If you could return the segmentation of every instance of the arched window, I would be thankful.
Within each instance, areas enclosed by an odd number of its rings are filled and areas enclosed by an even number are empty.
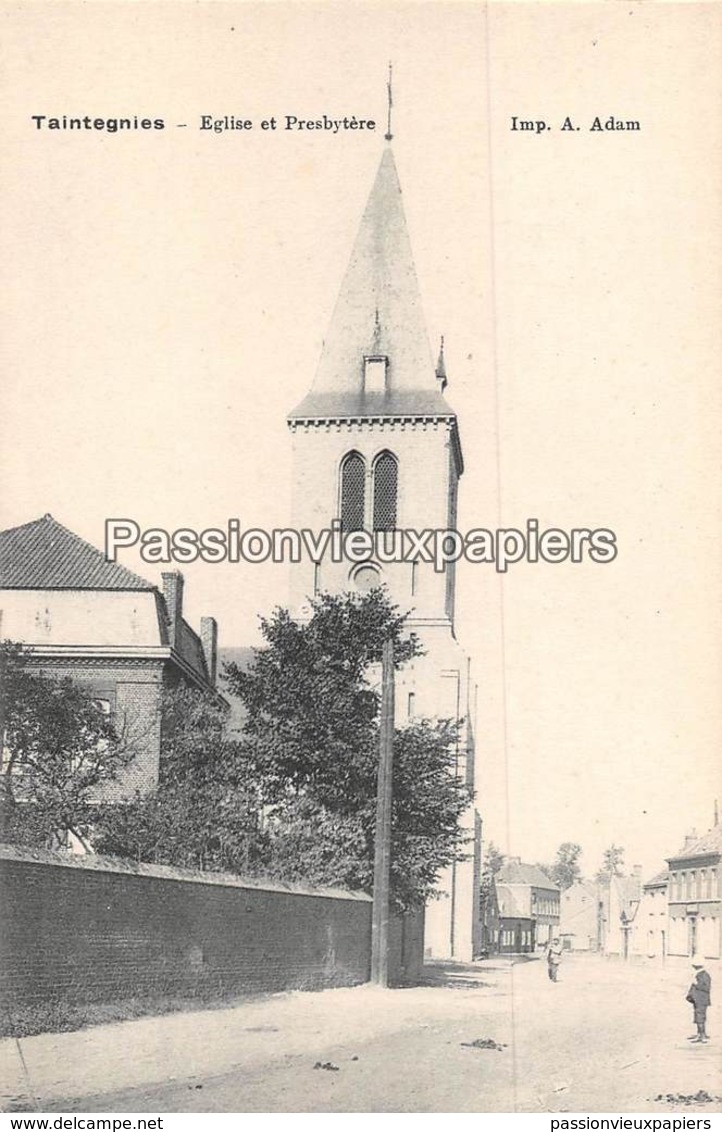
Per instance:
[[[377,459],[374,466],[373,493],[373,530],[378,531],[395,530],[397,521],[397,503],[398,465],[395,457],[389,452],[383,452]]]
[[[347,455],[343,462],[341,472],[341,520],[342,530],[346,532],[364,529],[365,493],[365,462],[359,453],[353,452]]]

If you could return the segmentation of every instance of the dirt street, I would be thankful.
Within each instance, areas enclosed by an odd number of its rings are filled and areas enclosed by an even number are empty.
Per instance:
[[[100,1027],[78,1034],[50,1035],[22,1040],[26,1076],[24,1087],[19,1080],[5,1103],[14,1110],[100,1112],[631,1112],[719,1112],[722,1093],[719,1008],[711,1009],[708,1046],[691,1044],[691,1008],[683,1001],[690,973],[685,963],[660,967],[589,956],[565,957],[557,985],[548,980],[544,962],[487,961],[481,964],[430,968],[427,986],[389,991],[366,987],[316,993],[279,995],[221,1010],[148,1019]],[[704,1091],[717,1101],[658,1101],[657,1096],[690,1097]],[[713,1004],[722,991],[713,985]]]

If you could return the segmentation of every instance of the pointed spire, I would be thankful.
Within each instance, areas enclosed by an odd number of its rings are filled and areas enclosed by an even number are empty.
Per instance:
[[[436,370],[436,377],[439,384],[440,390],[443,393],[448,383],[448,381],[445,364],[444,349],[444,335],[440,336],[440,347]]]
[[[401,191],[392,150],[385,148],[364,213],[328,331],[313,387],[315,392],[363,393],[364,357],[381,354],[388,359],[387,390],[392,391],[438,389],[422,308],[416,273],[404,214]]]

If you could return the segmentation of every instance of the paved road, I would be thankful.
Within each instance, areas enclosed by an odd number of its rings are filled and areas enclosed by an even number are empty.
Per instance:
[[[113,1112],[586,1112],[719,1111],[720,1103],[684,1106],[654,1100],[659,1094],[692,1095],[701,1090],[722,1097],[717,1018],[711,1015],[712,1042],[705,1046],[690,1044],[691,1009],[683,1000],[690,973],[685,966],[664,969],[584,956],[565,958],[558,984],[549,983],[543,961],[511,965],[505,961],[430,970],[428,986],[388,992],[368,987],[318,993],[281,995],[223,1010],[140,1020],[68,1035],[49,1035],[22,1041],[27,1077],[24,1092],[17,1082],[8,1107],[52,1111]],[[477,1041],[490,1041],[502,1048],[481,1048]]]

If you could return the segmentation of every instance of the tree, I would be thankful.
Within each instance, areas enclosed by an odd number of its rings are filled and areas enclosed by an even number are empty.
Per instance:
[[[70,833],[87,847],[97,795],[114,780],[135,754],[130,744],[125,743],[110,719],[86,691],[66,677],[60,679],[28,670],[27,657],[20,646],[5,642],[0,645],[0,665],[3,736],[2,764],[0,776],[0,817],[3,840],[42,847],[56,843]]]
[[[258,650],[248,672],[231,665],[226,669],[230,687],[243,701],[247,712],[244,747],[265,808],[268,857],[265,866],[275,876],[371,890],[379,740],[379,694],[369,680],[370,667],[380,662],[384,640],[393,639],[396,669],[421,652],[416,637],[403,635],[406,618],[379,588],[365,594],[321,595],[313,601],[311,620],[299,624],[282,608],[260,624],[267,647]],[[462,855],[464,839],[458,823],[472,793],[453,771],[460,737],[457,721],[419,721],[395,732],[391,895],[398,909],[422,905],[435,889],[438,871]]]
[[[541,865],[539,866],[546,874],[560,889],[564,890],[572,886],[581,876],[579,861],[582,851],[581,846],[572,842],[564,842],[559,846],[554,863],[549,866]]]
[[[596,879],[600,883],[608,882],[613,876],[623,876],[624,855],[625,849],[613,843],[604,853],[601,867],[598,871]]]
[[[490,841],[487,846],[482,859],[481,875],[482,881],[482,889],[489,889],[496,876],[501,869],[506,859],[505,855]]]
[[[164,690],[161,709],[161,749],[158,785],[154,790],[126,801],[102,807],[97,811],[93,843],[98,852],[131,857],[137,860],[205,869],[250,872],[258,857],[261,838],[259,822],[260,800],[241,746],[229,736],[227,713],[223,704],[192,688],[182,686]]]
[[[506,858],[491,840],[482,855],[480,887],[480,908],[483,915],[492,892],[496,877],[503,865]]]

